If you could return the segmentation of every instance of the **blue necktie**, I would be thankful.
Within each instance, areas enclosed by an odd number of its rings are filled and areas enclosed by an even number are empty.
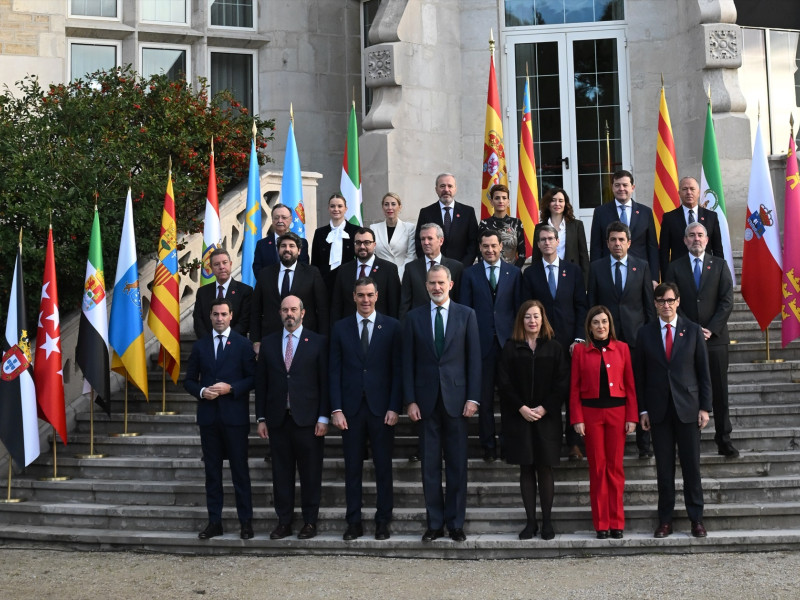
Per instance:
[[[629,225],[627,214],[627,210],[625,206],[620,206],[620,221],[627,226],[628,225]]]
[[[694,268],[693,272],[695,283],[698,290],[700,286],[701,270],[700,259],[695,257],[694,262]]]
[[[548,283],[551,295],[555,300],[556,294],[556,283],[554,273],[554,265],[548,265]]]
[[[281,298],[284,298],[290,295],[290,269],[284,269],[283,278],[281,288]]]
[[[618,296],[621,296],[623,292],[622,276],[621,269],[622,264],[620,260],[615,263],[615,279],[614,284],[615,290]]]
[[[443,317],[441,313],[442,309],[442,306],[437,306],[436,311],[434,331],[434,342],[437,358],[441,358],[444,348],[444,339],[445,335],[444,330]]]

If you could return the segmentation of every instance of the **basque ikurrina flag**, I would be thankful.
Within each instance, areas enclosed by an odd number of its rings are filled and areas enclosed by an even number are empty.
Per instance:
[[[490,56],[490,65],[485,118],[485,130],[483,156],[482,173],[481,220],[489,218],[494,212],[489,192],[492,186],[499,184],[508,185],[506,158],[504,148],[501,110],[495,72],[493,50]]]
[[[253,272],[253,265],[255,248],[262,235],[260,170],[259,169],[255,140],[257,129],[254,121],[253,126],[253,136],[251,142],[251,147],[246,207],[244,218],[244,235],[242,257],[241,281],[252,287],[255,287],[255,276]]]
[[[203,242],[203,248],[200,285],[204,285],[216,280],[211,269],[210,256],[215,250],[221,248],[221,228],[215,170],[213,142],[212,137],[211,144],[209,178],[207,192],[207,198],[205,208]]]
[[[84,376],[83,394],[94,390],[95,401],[110,417],[110,387],[107,296],[104,275],[101,234],[98,209],[95,205],[88,260],[87,260],[82,307],[76,352],[76,361]]]
[[[35,385],[32,376],[30,342],[26,322],[20,234],[20,242],[17,252],[6,323],[5,334],[0,341],[2,356],[0,360],[0,439],[17,465],[26,466],[38,457],[40,452]]]
[[[147,321],[149,326],[161,345],[159,353],[158,364],[166,369],[174,383],[177,383],[180,370],[180,305],[179,292],[180,278],[177,249],[177,232],[173,189],[170,167],[162,215],[160,238],[158,244],[158,261],[156,266]]]
[[[148,400],[148,388],[140,291],[132,208],[131,191],[129,187],[127,196],[112,303],[109,331],[109,342],[112,349],[112,370],[124,376],[144,393]]]
[[[355,109],[355,101],[351,107],[340,184],[341,192],[346,202],[345,220],[359,227],[363,226],[362,195],[357,123]]]

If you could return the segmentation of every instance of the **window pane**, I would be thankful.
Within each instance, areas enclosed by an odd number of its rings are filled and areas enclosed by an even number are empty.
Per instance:
[[[509,27],[607,21],[624,19],[624,0],[505,0],[505,26]]]
[[[763,116],[768,118],[769,102],[766,67],[766,51],[765,32],[762,30],[742,28],[743,38],[742,65],[738,71],[741,90],[745,96],[747,104],[746,113],[750,122],[751,130],[751,140],[755,140],[755,135],[758,122],[759,109]],[[767,151],[771,153],[770,138],[766,136]]]
[[[770,103],[770,126],[772,138],[772,152],[776,154],[788,153],[789,127],[790,114],[795,116],[795,130],[797,130],[797,121],[800,116],[798,109],[800,102],[800,74],[798,70],[800,66],[800,32],[780,31],[769,31],[770,47],[769,93]]]
[[[71,0],[71,14],[77,16],[88,16],[113,18],[117,18],[117,0]]]
[[[211,52],[211,93],[215,94],[222,90],[230,90],[238,102],[249,111],[253,112],[253,54],[242,54]]]
[[[142,48],[142,58],[141,73],[143,77],[147,78],[152,75],[164,73],[172,80],[185,79],[186,73],[186,54],[185,50],[173,49]]]
[[[186,23],[186,0],[141,0],[141,19],[145,21],[151,21],[177,23]]]
[[[117,50],[116,46],[85,44],[71,44],[71,58],[70,73],[73,81],[100,70],[111,70],[115,68],[117,63],[116,58],[116,54]]]
[[[253,4],[252,0],[211,0],[211,25],[217,26],[234,27],[253,28]]]

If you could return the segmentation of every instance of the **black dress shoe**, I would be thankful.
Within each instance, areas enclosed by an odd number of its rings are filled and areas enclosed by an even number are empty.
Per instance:
[[[654,455],[652,451],[653,450],[640,450],[639,453],[639,458],[642,459],[652,458]]]
[[[409,456],[408,461],[410,463],[415,463],[420,462],[420,458],[418,454],[411,454],[413,455]]]
[[[280,524],[270,533],[270,539],[275,540],[282,539],[291,535],[292,533],[292,529],[290,524]]]
[[[727,458],[735,458],[740,455],[739,451],[735,447],[730,444],[726,444],[718,447],[718,454],[726,457]]]
[[[240,538],[246,540],[254,538],[254,532],[251,521],[249,520],[241,522]]]
[[[361,522],[357,523],[349,524],[343,536],[343,541],[352,541],[357,539],[363,535],[363,528]]]
[[[691,533],[693,537],[703,538],[707,536],[707,532],[702,523],[703,522],[691,522]]]
[[[467,540],[466,536],[462,528],[458,528],[449,531],[449,535],[452,540],[456,542],[462,542]]]
[[[609,531],[607,530],[597,530],[596,533],[596,538],[601,540],[608,539],[609,537]]]
[[[520,540],[525,540],[532,539],[538,532],[538,525],[536,521],[528,522],[526,526],[518,535]]]
[[[205,529],[198,534],[198,539],[204,540],[223,535],[223,528],[221,522],[213,523],[209,522]]]
[[[378,540],[388,540],[391,536],[390,530],[388,522],[376,522],[375,539]]]
[[[301,529],[297,537],[302,540],[314,538],[317,534],[317,530],[315,524],[306,523]]]
[[[579,446],[574,444],[570,449],[568,456],[569,461],[578,461],[582,460],[584,456]]]
[[[613,539],[623,539],[624,535],[624,533],[622,529],[611,529],[610,532],[610,537]]]
[[[555,535],[554,530],[550,521],[543,521],[542,525],[542,529],[541,538],[544,540],[550,540],[554,539]]]
[[[671,523],[661,523],[654,533],[654,538],[665,538],[672,534],[673,531]]]
[[[435,529],[428,528],[425,532],[422,537],[422,542],[430,542],[440,538],[444,536],[444,532],[443,528]]]
[[[483,460],[488,463],[492,463],[496,461],[497,457],[495,448],[484,448]]]

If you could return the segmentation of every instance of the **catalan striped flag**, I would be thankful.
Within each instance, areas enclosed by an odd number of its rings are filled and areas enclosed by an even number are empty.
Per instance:
[[[207,199],[205,208],[201,278],[201,286],[216,280],[211,268],[210,257],[215,250],[221,248],[221,228],[215,170],[213,142],[213,137],[211,143],[209,178],[207,192]]]
[[[491,216],[494,212],[489,191],[496,184],[508,184],[506,160],[504,145],[500,103],[495,71],[493,51],[490,55],[490,65],[485,122],[485,130],[482,173],[481,220],[485,219]]]
[[[255,276],[253,272],[253,265],[255,248],[262,235],[260,170],[258,163],[255,140],[257,132],[254,120],[253,127],[253,136],[251,142],[251,148],[246,207],[244,219],[244,233],[241,276],[242,282],[253,287],[255,286]]]
[[[663,84],[661,88],[658,125],[657,150],[654,185],[653,208],[657,237],[660,237],[660,231],[663,214],[680,206],[677,162],[673,134]]]
[[[526,78],[523,100],[523,110],[520,134],[519,167],[516,212],[522,223],[525,237],[526,256],[532,256],[534,229],[539,220],[538,186],[533,146],[532,125],[532,118],[528,78]]]
[[[133,219],[131,192],[129,187],[127,195],[112,302],[109,330],[109,344],[113,350],[111,370],[123,375],[144,393],[146,400],[148,396],[148,385],[144,341],[143,322]]]
[[[158,261],[156,266],[147,321],[150,328],[161,344],[159,355],[158,364],[163,366],[176,384],[180,371],[180,296],[179,291],[180,277],[177,250],[177,234],[173,188],[170,168],[168,175],[168,179],[162,215],[161,231],[158,246]]]
[[[800,230],[800,172],[798,165],[794,136],[792,131],[790,135],[785,177],[785,211],[783,261],[783,278],[782,343],[782,347],[786,347],[790,342],[800,337],[800,278],[800,239],[797,234]],[[788,236],[785,232],[794,232]]]
[[[352,102],[348,126],[340,185],[341,192],[346,201],[346,209],[345,218],[349,223],[359,226],[363,226],[364,222],[363,218],[362,197],[361,177],[357,122],[355,110],[355,102]]]

